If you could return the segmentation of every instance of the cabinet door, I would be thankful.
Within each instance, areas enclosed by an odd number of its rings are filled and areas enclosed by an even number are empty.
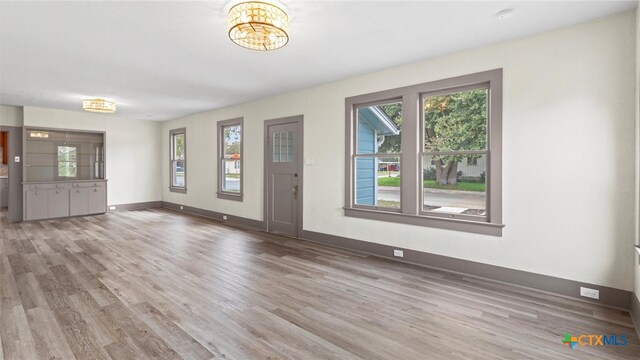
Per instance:
[[[83,188],[72,188],[70,195],[70,215],[72,216],[85,215],[89,213],[88,204],[89,204],[88,197],[88,191],[91,189]]]
[[[48,191],[36,190],[34,191],[25,191],[26,220],[30,220],[43,219],[48,217]]]
[[[106,200],[105,191],[104,187],[96,187],[91,189],[87,189],[89,192],[89,214],[103,213],[107,212],[106,211]]]
[[[66,217],[70,215],[70,208],[69,189],[56,189],[54,190],[49,190],[48,201],[48,218]]]

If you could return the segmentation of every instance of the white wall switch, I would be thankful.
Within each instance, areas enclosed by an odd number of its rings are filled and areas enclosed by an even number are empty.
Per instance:
[[[580,294],[581,296],[595,299],[599,299],[599,290],[582,287],[580,287]]]
[[[21,159],[20,160],[20,156],[15,156],[14,159],[14,163],[20,163]]]
[[[401,257],[405,256],[403,254],[403,250],[394,249],[394,253],[393,253],[395,257]]]

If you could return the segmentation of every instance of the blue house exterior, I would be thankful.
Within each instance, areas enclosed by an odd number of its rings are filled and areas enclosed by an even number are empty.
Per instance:
[[[384,140],[384,135],[398,135],[399,131],[393,122],[379,106],[373,106],[358,109],[357,144],[357,154],[374,154],[378,152],[378,148]],[[377,206],[377,178],[378,158],[358,158],[356,161],[356,204]]]

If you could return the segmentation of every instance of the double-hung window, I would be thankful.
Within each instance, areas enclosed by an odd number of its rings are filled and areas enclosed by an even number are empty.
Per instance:
[[[218,137],[218,182],[217,197],[222,199],[242,201],[243,188],[242,153],[242,140],[243,118],[239,118],[223,121],[219,121],[217,127]]]
[[[346,98],[347,144],[347,167],[345,203],[345,215],[363,218],[471,232],[499,236],[502,232],[502,166],[501,162],[502,142],[501,128],[502,118],[502,70],[498,69],[396,89]]]
[[[76,145],[72,145],[65,143],[57,146],[57,179],[73,179],[78,177],[78,148]]]
[[[186,131],[185,127],[180,129],[175,129],[170,131],[170,191],[177,192],[186,193],[187,175],[186,148]]]

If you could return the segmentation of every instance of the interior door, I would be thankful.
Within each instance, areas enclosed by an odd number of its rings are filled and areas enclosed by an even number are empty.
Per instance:
[[[302,169],[301,165],[302,155],[301,126],[302,128],[301,116],[289,122],[279,123],[287,119],[267,121],[267,135],[268,133],[266,162],[267,216],[267,225],[268,231],[295,237],[299,236],[301,217],[301,201]]]

